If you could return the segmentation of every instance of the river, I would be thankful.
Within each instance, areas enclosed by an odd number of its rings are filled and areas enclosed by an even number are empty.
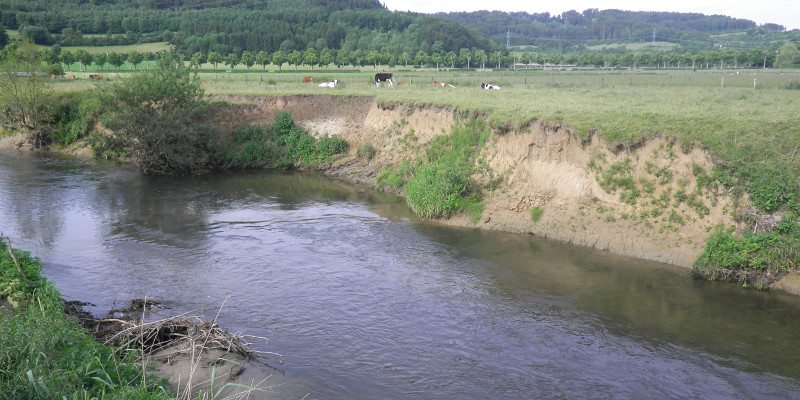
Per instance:
[[[293,172],[221,173],[191,178],[145,178],[132,167],[44,155],[21,155],[0,153],[0,232],[42,260],[45,274],[67,299],[91,302],[90,312],[103,313],[135,297],[150,297],[165,303],[173,313],[201,309],[230,330],[270,338],[257,349],[284,354],[267,358],[265,369],[289,382],[275,385],[273,397],[320,399],[767,399],[800,399],[800,296],[768,293],[694,279],[687,269],[625,257],[530,236],[445,227],[415,219],[402,199],[314,174]]]

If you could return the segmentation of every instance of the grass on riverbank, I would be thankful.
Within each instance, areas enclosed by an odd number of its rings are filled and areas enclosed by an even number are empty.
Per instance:
[[[165,399],[172,398],[157,379],[145,377],[139,364],[129,360],[120,359],[111,349],[95,342],[76,321],[66,315],[59,295],[50,282],[41,276],[40,263],[27,252],[13,251],[25,277],[20,275],[5,242],[0,238],[0,296],[11,300],[16,306],[14,312],[0,312],[0,398],[9,399]]]

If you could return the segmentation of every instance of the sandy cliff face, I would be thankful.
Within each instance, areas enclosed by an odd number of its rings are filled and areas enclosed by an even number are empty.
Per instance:
[[[486,173],[474,178],[486,182],[493,179],[500,184],[483,191],[485,210],[478,223],[473,223],[465,216],[457,216],[441,222],[452,225],[535,234],[627,255],[689,267],[702,252],[705,242],[717,225],[734,225],[732,200],[719,186],[698,188],[697,181],[702,172],[712,173],[709,155],[695,148],[687,153],[671,142],[661,139],[649,142],[634,150],[613,151],[599,139],[581,140],[566,127],[539,121],[507,132],[493,134],[482,151],[480,161],[489,167]],[[289,110],[295,121],[315,135],[339,135],[350,143],[350,154],[337,162],[329,172],[355,180],[374,183],[376,174],[387,166],[415,158],[434,136],[449,133],[457,120],[457,112],[443,107],[395,104],[378,104],[374,99],[323,96],[244,97],[216,96],[227,103],[223,125],[230,128],[242,123],[271,125],[276,111]],[[368,161],[356,157],[356,148],[369,141],[377,150],[376,156]],[[631,192],[609,184],[615,177],[628,179],[637,188],[638,196],[631,200]],[[532,207],[539,207],[544,211],[541,219],[534,223],[529,215]]]

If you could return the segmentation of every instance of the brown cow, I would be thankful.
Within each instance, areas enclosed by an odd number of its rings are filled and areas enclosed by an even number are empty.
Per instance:
[[[408,83],[406,82],[398,82],[397,85],[400,86],[408,86]]]
[[[304,77],[302,81],[304,83],[313,83],[313,77],[311,76],[306,76],[308,77]]]

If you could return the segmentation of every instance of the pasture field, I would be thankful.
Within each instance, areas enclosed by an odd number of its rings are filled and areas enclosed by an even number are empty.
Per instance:
[[[585,138],[589,132],[596,132],[613,145],[633,147],[645,140],[659,136],[673,138],[686,148],[695,144],[707,149],[724,164],[732,166],[754,163],[775,163],[800,176],[800,128],[797,123],[799,90],[788,89],[792,82],[800,83],[800,71],[729,70],[715,71],[664,70],[652,71],[550,71],[534,70],[500,71],[419,71],[393,70],[396,82],[407,82],[408,86],[374,87],[372,67],[362,70],[318,69],[313,71],[285,68],[281,72],[269,65],[266,73],[259,67],[251,68],[250,73],[238,68],[231,73],[202,70],[199,75],[207,94],[264,95],[322,94],[350,96],[374,96],[378,101],[441,105],[462,110],[490,110],[491,122],[497,126],[523,124],[535,120],[545,120],[564,125]],[[58,81],[57,90],[71,90],[91,87],[94,83],[85,79],[85,72],[74,81]],[[334,89],[317,87],[317,83],[338,78],[340,85]],[[103,75],[115,81],[131,73],[106,71]],[[431,85],[432,80],[454,84],[454,89],[437,88]],[[503,90],[481,90],[481,82],[500,85]],[[302,83],[303,76],[313,76],[316,83]]]
[[[128,45],[110,46],[67,46],[62,48],[62,50],[68,50],[73,53],[77,50],[82,49],[91,54],[111,53],[114,52],[122,54],[127,54],[132,51],[136,51],[140,53],[151,52],[156,53],[162,51],[170,51],[170,45],[166,42],[153,42],[151,43],[144,43]]]

